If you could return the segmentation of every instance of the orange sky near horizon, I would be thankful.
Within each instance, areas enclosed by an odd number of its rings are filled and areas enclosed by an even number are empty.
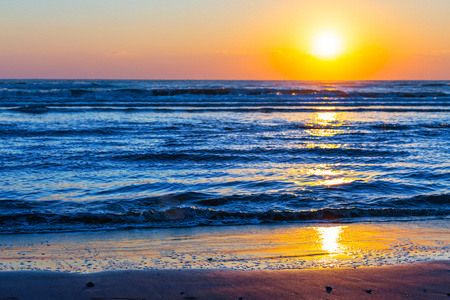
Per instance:
[[[124,79],[231,79],[280,80],[284,79],[307,80],[362,80],[366,79],[387,80],[450,80],[450,0],[369,0],[365,1],[347,0],[282,0],[278,1],[260,0],[221,0],[215,1],[197,0],[187,1],[99,0],[93,1],[18,0],[0,2],[0,78],[87,78]],[[332,31],[338,36],[342,50],[336,57],[325,59],[314,54],[314,41],[322,31]]]

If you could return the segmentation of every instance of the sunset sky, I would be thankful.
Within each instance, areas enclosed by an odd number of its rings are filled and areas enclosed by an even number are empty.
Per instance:
[[[157,0],[79,0],[75,1],[53,0],[16,0],[0,2],[0,78],[92,78],[137,79],[295,79],[303,80],[344,79],[450,79],[450,0],[277,0]]]

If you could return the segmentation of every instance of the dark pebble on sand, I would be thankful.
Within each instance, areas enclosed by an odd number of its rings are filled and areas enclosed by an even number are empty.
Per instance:
[[[331,293],[332,289],[332,287],[328,286],[326,288],[326,292],[329,293]]]
[[[209,258],[206,260],[211,261],[212,261],[212,258]]]
[[[371,291],[373,290],[369,289],[365,291],[366,293],[371,294],[373,292]]]
[[[88,287],[93,287],[94,285],[94,283],[93,282],[89,282],[85,285]]]

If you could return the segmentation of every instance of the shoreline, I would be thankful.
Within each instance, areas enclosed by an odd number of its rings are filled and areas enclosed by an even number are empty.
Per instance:
[[[403,222],[336,224],[288,224],[158,229],[100,232],[59,233],[0,235],[0,272],[9,271],[52,271],[81,273],[122,270],[209,269],[255,270],[313,269],[393,265],[407,263],[448,260],[450,257],[449,226],[447,219]]]
[[[450,294],[450,260],[421,263],[414,263],[402,265],[337,269],[295,270],[258,270],[248,271],[226,270],[200,270],[196,269],[184,270],[114,271],[82,274],[72,273],[33,271],[0,272],[0,290],[2,299],[152,299],[181,299],[190,300],[213,299],[383,299],[446,299]]]

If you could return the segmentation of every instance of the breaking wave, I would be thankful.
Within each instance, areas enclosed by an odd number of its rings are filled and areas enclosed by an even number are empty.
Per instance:
[[[0,201],[0,222],[2,234],[40,232],[109,230],[143,228],[161,228],[203,226],[239,225],[269,223],[304,222],[353,222],[369,220],[376,220],[387,221],[421,217],[430,218],[447,218],[450,214],[450,195],[446,194],[441,195],[417,196],[411,198],[391,199],[382,199],[371,207],[364,206],[332,207],[313,209],[290,209],[278,210],[261,208],[262,206],[254,205],[252,210],[246,202],[246,211],[228,209],[231,203],[238,207],[240,202],[245,201],[255,204],[269,201],[278,202],[282,199],[291,200],[298,197],[291,195],[239,195],[221,198],[212,198],[206,199],[204,195],[193,193],[189,194],[173,195],[161,197],[138,199],[124,203],[116,201],[91,202],[88,208],[76,202],[58,201],[51,201],[38,204],[34,201]],[[171,205],[161,208],[162,203],[173,198],[181,199],[188,204],[178,205]],[[14,214],[7,212],[14,209]],[[313,200],[306,198],[305,202]],[[39,207],[40,211],[33,211]],[[409,208],[403,208],[406,204]]]

